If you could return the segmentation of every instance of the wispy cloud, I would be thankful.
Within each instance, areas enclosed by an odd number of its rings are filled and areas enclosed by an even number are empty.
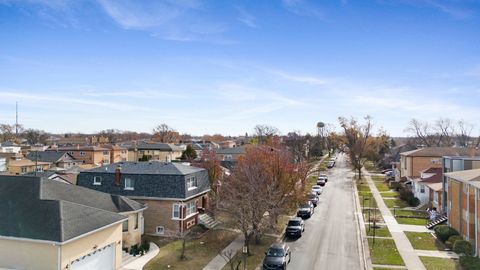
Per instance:
[[[124,97],[142,99],[162,98],[169,99],[185,99],[189,96],[178,94],[172,94],[173,91],[167,92],[151,90],[133,91],[95,91],[91,90],[93,91],[88,91],[81,93],[85,96],[94,97]]]
[[[241,8],[237,8],[239,15],[237,19],[241,22],[247,26],[252,28],[256,28],[258,27],[255,21],[256,20],[254,16],[246,11],[245,9]]]
[[[423,7],[435,9],[439,11],[449,15],[457,19],[464,19],[471,18],[474,14],[479,12],[478,7],[476,8],[469,5],[475,1],[463,1],[441,0],[390,0],[390,2],[406,4],[418,7]]]
[[[283,71],[274,70],[269,72],[280,77],[285,80],[298,83],[302,83],[314,85],[324,85],[328,83],[326,79],[321,78],[313,76],[305,75],[291,74]]]
[[[287,10],[297,15],[302,16],[309,16],[316,17],[321,19],[325,19],[325,14],[318,9],[314,7],[306,0],[282,0],[282,3],[286,10]]]

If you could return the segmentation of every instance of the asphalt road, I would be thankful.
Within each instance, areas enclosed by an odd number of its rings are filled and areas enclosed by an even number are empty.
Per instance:
[[[329,177],[321,195],[319,204],[316,208],[314,214],[310,219],[306,220],[306,226],[305,231],[302,237],[298,239],[285,239],[292,251],[292,259],[287,268],[295,270],[313,270],[317,269],[336,270],[353,270],[362,269],[360,261],[357,230],[357,226],[354,213],[355,211],[351,178],[352,172],[347,166],[344,155],[340,155],[334,168],[329,170],[327,173]]]

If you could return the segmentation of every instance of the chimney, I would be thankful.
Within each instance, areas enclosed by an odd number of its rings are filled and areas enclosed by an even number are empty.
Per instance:
[[[115,184],[116,186],[120,186],[121,178],[121,167],[119,164],[116,168],[115,173]]]

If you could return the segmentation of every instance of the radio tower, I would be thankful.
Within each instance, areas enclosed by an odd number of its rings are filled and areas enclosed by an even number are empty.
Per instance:
[[[15,133],[17,140],[18,138],[18,102],[16,102],[16,118],[15,129]]]

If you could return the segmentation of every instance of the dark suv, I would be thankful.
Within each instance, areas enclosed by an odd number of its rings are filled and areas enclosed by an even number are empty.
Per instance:
[[[287,265],[291,259],[291,252],[289,247],[284,243],[272,244],[265,254],[266,255],[263,261],[263,265],[262,270],[275,270],[279,269],[283,270],[287,269]]]
[[[312,203],[310,201],[306,201],[308,202],[301,204],[297,212],[297,216],[300,217],[305,218],[309,218],[313,215],[314,211],[314,207]]]
[[[305,226],[304,222],[301,218],[297,217],[298,218],[293,218],[288,221],[286,229],[286,236],[289,237],[301,237],[303,232],[305,231]]]

